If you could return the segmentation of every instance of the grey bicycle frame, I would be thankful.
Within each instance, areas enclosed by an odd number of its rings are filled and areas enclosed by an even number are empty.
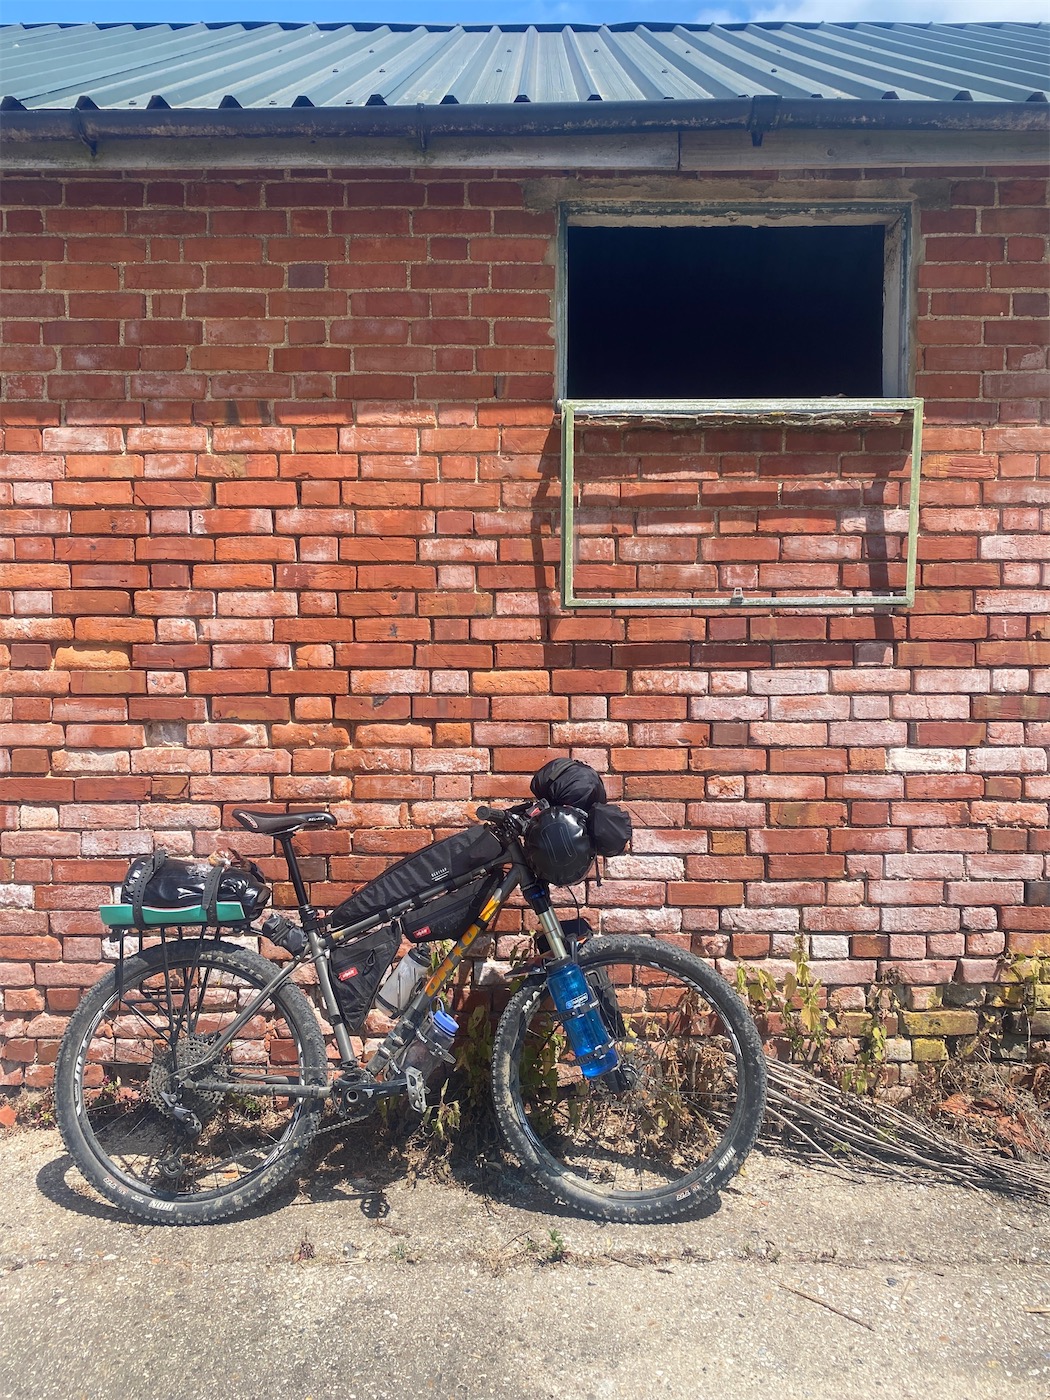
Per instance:
[[[315,964],[320,990],[343,1064],[357,1062],[337,1000],[331,974],[329,951],[317,927],[306,928],[307,949],[290,963],[282,966],[209,1047],[207,1054],[173,1075],[173,1084],[180,1087],[192,1078],[198,1090],[229,1089],[228,1080],[200,1080],[201,1068],[214,1065],[222,1052],[257,1012],[307,961]],[[511,853],[512,867],[475,922],[461,935],[363,1068],[368,1076],[375,1079],[413,1039],[436,995],[458,966],[474,941],[486,931],[516,888],[533,880],[517,842]],[[236,1088],[246,1091],[279,1088],[288,1098],[327,1098],[333,1093],[332,1083],[308,1086],[282,1076],[263,1076],[252,1079],[236,1079]],[[564,957],[566,950],[559,921],[544,889],[542,898],[530,900],[546,935],[554,958]],[[388,920],[390,910],[352,927],[353,935],[362,934]]]

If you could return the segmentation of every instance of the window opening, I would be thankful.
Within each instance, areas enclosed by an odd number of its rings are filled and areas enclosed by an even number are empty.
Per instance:
[[[915,591],[923,403],[909,395],[909,207],[871,202],[793,205],[770,201],[762,204],[577,203],[563,205],[559,289],[558,383],[562,416],[561,597],[566,608],[815,608],[911,606]]]
[[[570,225],[566,229],[566,396],[570,398],[875,397],[894,390],[884,385],[884,298],[887,230],[882,223],[740,226]]]

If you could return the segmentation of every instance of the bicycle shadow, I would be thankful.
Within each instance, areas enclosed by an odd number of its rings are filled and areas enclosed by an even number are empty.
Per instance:
[[[42,1196],[63,1210],[90,1219],[124,1225],[130,1222],[147,1225],[96,1195],[89,1185],[81,1186],[70,1181],[71,1173],[77,1172],[76,1164],[66,1152],[44,1165],[37,1173],[35,1183]],[[233,1219],[240,1221],[265,1218],[285,1210],[297,1200],[310,1181],[305,1177],[296,1177],[273,1192],[263,1201],[238,1213]],[[390,1205],[381,1187],[367,1183],[359,1189],[332,1190],[328,1196],[317,1198],[359,1203],[361,1212],[367,1219],[382,1219],[390,1212]]]
[[[346,1124],[344,1136],[332,1132],[316,1141],[299,1172],[260,1202],[230,1218],[237,1221],[264,1219],[297,1205],[356,1204],[363,1218],[383,1221],[390,1213],[389,1187],[432,1182],[460,1190],[488,1208],[495,1206],[569,1221],[584,1218],[579,1210],[556,1201],[505,1154],[497,1140],[478,1145],[476,1150],[453,1149],[444,1155],[429,1153],[417,1127],[385,1136],[369,1124]],[[61,1209],[89,1219],[125,1225],[134,1218],[94,1194],[90,1187],[69,1180],[76,1167],[70,1155],[63,1153],[40,1168],[35,1180],[39,1193]],[[716,1215],[723,1206],[718,1195],[701,1202],[680,1220],[702,1220]]]
[[[459,1190],[490,1207],[495,1206],[567,1220],[586,1218],[580,1210],[557,1201],[512,1160],[495,1136],[473,1145],[454,1144],[446,1151],[431,1152],[419,1126],[384,1136],[368,1123],[361,1125],[347,1124],[345,1137],[333,1136],[327,1144],[315,1144],[313,1159],[290,1194],[313,1203],[361,1199],[363,1212],[369,1199],[386,1201],[386,1190],[393,1185],[432,1182]],[[721,1198],[717,1195],[702,1202],[680,1219],[698,1220],[710,1218],[722,1210]],[[346,1191],[347,1184],[356,1189],[357,1194]]]

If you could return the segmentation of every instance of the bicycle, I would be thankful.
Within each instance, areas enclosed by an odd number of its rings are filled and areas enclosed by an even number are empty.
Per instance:
[[[240,809],[232,814],[245,829],[272,836],[282,850],[298,906],[298,921],[277,913],[253,929],[240,905],[216,904],[217,876],[201,902],[207,923],[195,937],[169,936],[176,922],[154,929],[137,893],[138,952],[121,949],[117,963],[85,995],[69,1024],[56,1062],[56,1118],[69,1154],[91,1186],[133,1216],[155,1223],[214,1223],[263,1200],[300,1167],[327,1109],[353,1124],[388,1099],[404,1097],[422,1113],[435,1063],[448,1060],[447,1045],[435,1045],[433,1013],[449,980],[472,945],[492,928],[504,904],[519,887],[540,925],[534,955],[519,971],[494,1035],[491,1085],[498,1126],[525,1171],[560,1201],[588,1215],[607,1221],[657,1221],[684,1214],[715,1193],[737,1172],[759,1132],[765,1105],[765,1059],[751,1016],[725,980],[693,953],[645,933],[615,936],[592,935],[584,920],[560,923],[529,844],[544,802],[478,810],[479,825],[404,859],[326,916],[312,907],[292,843],[295,834],[337,825],[326,810],[274,816]],[[357,959],[367,1008],[381,991],[368,957],[381,964],[422,917],[425,939],[456,931],[454,946],[422,981],[367,1061],[355,1054],[350,1037],[358,1021],[340,1000],[339,957]],[[318,1015],[297,981],[311,965],[338,1061],[330,1067]],[[579,968],[584,995],[558,1011],[554,969]],[[291,955],[277,964],[229,939],[262,931]],[[444,878],[421,892],[404,894],[410,871],[435,867]],[[456,842],[474,852],[470,870],[447,857]],[[584,1025],[601,1043],[579,1050]],[[161,938],[147,947],[144,927]]]

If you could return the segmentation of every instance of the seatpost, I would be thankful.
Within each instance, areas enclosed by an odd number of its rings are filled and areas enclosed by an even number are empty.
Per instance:
[[[318,920],[317,912],[310,903],[308,895],[293,847],[291,834],[284,834],[276,837],[281,846],[298,904],[299,912],[305,929],[310,931],[316,928]]]

